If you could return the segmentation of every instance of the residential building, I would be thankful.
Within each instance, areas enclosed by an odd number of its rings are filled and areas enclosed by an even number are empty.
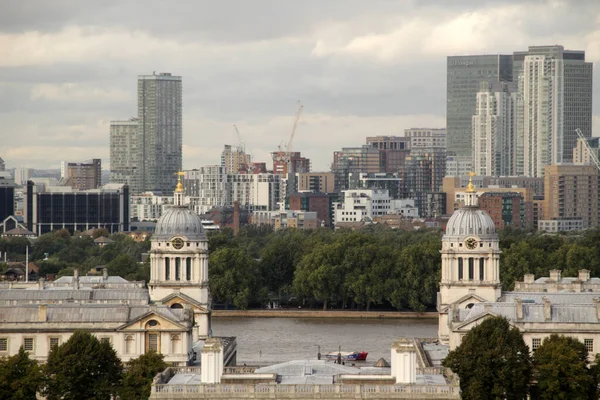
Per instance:
[[[329,193],[334,192],[335,188],[334,174],[331,172],[308,172],[306,173],[296,173],[297,191],[300,192]]]
[[[543,210],[545,220],[552,220],[562,218],[582,218],[584,229],[597,227],[599,222],[598,218],[599,202],[599,176],[597,166],[585,165],[562,164],[545,166],[545,190]]]
[[[66,229],[71,233],[78,231],[84,231],[94,228],[105,228],[111,233],[129,231],[129,188],[125,185],[108,184],[101,189],[80,191],[67,187],[47,187],[43,184],[35,185],[32,181],[28,181],[26,186],[24,221],[26,227],[38,236],[55,230]]]
[[[317,218],[316,212],[300,211],[284,210],[286,211],[277,211],[274,220],[274,229],[277,230],[286,228],[307,229],[315,229],[319,226]]]
[[[590,149],[593,153],[597,159],[600,159],[600,138],[594,137],[592,138],[587,138],[583,139],[579,138],[576,143],[576,146],[573,150],[573,164],[594,164],[593,158],[590,154]],[[588,147],[585,142],[589,145],[589,149]]]
[[[265,173],[267,174],[231,174],[227,175],[226,206],[231,207],[236,200],[239,203],[240,207],[250,211],[261,210],[270,211],[279,210],[281,202],[285,199],[282,187],[282,176],[278,174]]]
[[[525,202],[522,192],[484,192],[478,198],[479,208],[487,213],[493,220],[496,229],[503,229],[508,226],[516,228],[529,228],[533,227],[533,202]]]
[[[333,161],[331,169],[334,174],[335,182],[335,191],[338,192],[349,188],[349,183],[348,179],[349,173],[377,173],[381,172],[381,167],[379,149],[364,145],[359,147],[348,147],[344,148],[340,151],[335,151],[333,155]]]
[[[356,173],[352,172],[348,174],[349,189],[387,189],[392,198],[401,198],[403,188],[400,173]]]
[[[420,208],[418,210],[420,218],[433,218],[437,220],[439,218],[446,214],[446,194],[442,192],[427,192],[425,193],[417,194],[415,200],[415,204],[420,204]]]
[[[224,171],[224,167],[217,165],[204,165],[196,169],[184,171],[185,175],[183,179],[183,183],[186,196],[190,197],[194,210],[199,214],[207,213],[211,208],[222,207],[227,204],[227,175]]]
[[[155,194],[151,192],[143,192],[145,193],[130,196],[130,217],[132,221],[156,221],[162,216],[167,209],[173,206],[174,202],[173,196],[164,196],[159,194]]]
[[[284,176],[288,176],[288,172],[297,173],[305,173],[310,172],[310,159],[303,157],[300,152],[292,152],[290,153],[283,151],[272,152],[273,168],[273,173]],[[290,164],[292,167],[292,171],[289,170]]]
[[[584,223],[583,218],[556,218],[558,219],[546,220],[542,219],[538,221],[537,229],[544,232],[555,233],[565,231],[584,230]]]
[[[61,180],[61,184],[79,190],[89,190],[101,187],[102,172],[101,163],[101,159],[93,159],[88,161],[78,162],[67,162],[67,169],[65,177]]]
[[[517,88],[515,84],[504,82],[494,82],[482,81],[476,97],[476,106],[475,113],[472,118],[472,169],[477,175],[492,176],[506,176],[515,175],[515,159],[517,100]]]
[[[30,180],[33,176],[33,174],[34,170],[30,168],[15,168],[14,175],[14,180],[17,185],[25,185],[29,179]]]
[[[319,226],[330,227],[334,219],[333,212],[333,205],[339,196],[335,193],[320,193],[304,192],[291,194],[288,198],[289,203],[287,209],[295,211],[299,211],[316,212]]]
[[[366,145],[379,150],[380,168],[378,172],[385,173],[397,173],[399,169],[403,166],[406,158],[410,153],[410,141],[408,138],[397,136],[375,136],[366,138]]]
[[[402,188],[400,197],[415,199],[416,203],[416,207],[420,210],[428,209],[424,202],[428,193],[440,192],[441,190],[444,176],[445,162],[446,157],[444,152],[423,153],[419,151],[413,155],[411,150],[411,155],[406,158],[405,164],[400,170],[400,175],[402,182]]]
[[[251,163],[251,155],[246,153],[244,148],[239,146],[224,145],[224,148],[221,154],[221,167],[226,174],[235,174],[244,173],[248,171],[248,167]]]
[[[335,223],[342,222],[358,222],[366,220],[371,220],[376,216],[385,215],[389,213],[394,213],[393,200],[389,195],[388,190],[362,189],[360,190],[349,190],[343,191],[344,195],[343,202],[336,205],[334,211]]]
[[[410,128],[404,130],[404,135],[409,143],[409,147],[411,150],[422,149],[426,152],[432,152],[437,150],[446,151],[447,141],[447,137],[446,128]]]
[[[472,155],[471,151],[472,145],[472,117],[475,113],[476,107],[476,96],[481,81],[498,82],[510,82],[513,78],[512,55],[468,55],[466,56],[451,56],[447,58],[447,94],[446,99],[447,103],[446,112],[447,148],[448,156],[464,156],[470,160]]]
[[[169,72],[150,75],[142,75],[138,76],[138,157],[136,161],[136,192],[150,191],[168,194],[172,192],[177,180],[176,173],[182,170],[182,78],[178,76],[172,76]]]
[[[578,137],[574,129],[580,128],[585,137],[592,137],[592,113],[593,63],[585,61],[585,51],[566,50],[559,44],[549,46],[530,46],[527,51],[514,52],[513,57],[513,69],[515,79],[519,85],[519,95],[523,105],[522,128],[523,146],[524,152],[523,156],[524,172],[526,176],[543,176],[545,165],[572,161],[572,152]]]
[[[135,181],[138,157],[140,150],[138,144],[138,118],[131,118],[126,121],[110,121],[110,183],[121,184],[127,184],[131,189],[132,193],[139,193],[138,182]]]

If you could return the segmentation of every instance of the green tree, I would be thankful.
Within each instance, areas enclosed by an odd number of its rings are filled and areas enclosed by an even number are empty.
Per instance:
[[[540,400],[553,399],[559,400],[564,399],[583,400],[591,398],[595,391],[595,378],[588,366],[588,352],[584,344],[574,338],[554,334],[544,339],[540,347],[536,349],[533,356],[534,376],[537,383],[535,388]]]
[[[247,309],[252,301],[261,300],[263,296],[263,291],[260,285],[260,276],[257,262],[246,253],[243,248],[229,247],[224,247],[213,252],[209,257],[209,265],[210,285],[211,293],[218,299],[225,302],[227,305],[232,303],[237,307],[241,309]]]
[[[476,327],[470,330],[464,338],[460,346],[450,352],[443,362],[443,366],[449,368],[459,376],[462,399],[469,400],[503,399],[514,400],[526,398],[532,371],[532,364],[529,349],[524,342],[519,330],[511,326],[505,318],[495,317],[489,317]]]
[[[122,366],[119,358],[109,342],[101,341],[87,331],[75,331],[68,341],[51,349],[45,369],[45,383],[42,393],[50,400],[108,400],[113,396],[117,394],[117,390],[120,386],[122,377]]]
[[[128,362],[126,370],[123,377],[122,386],[119,392],[120,399],[137,400],[143,400],[148,399],[151,393],[151,386],[154,376],[168,367],[164,360],[164,355],[151,351],[144,354],[139,357]]]
[[[136,274],[140,268],[140,266],[132,256],[128,254],[120,254],[108,263],[107,266],[109,275],[114,276],[120,276],[127,279],[131,275]]]
[[[36,400],[36,394],[42,383],[42,375],[40,367],[36,360],[31,360],[27,352],[21,347],[16,355],[9,357],[0,359],[0,399],[27,400]]]

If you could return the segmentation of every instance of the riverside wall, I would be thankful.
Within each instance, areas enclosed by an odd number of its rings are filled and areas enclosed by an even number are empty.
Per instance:
[[[438,319],[438,312],[395,312],[387,311],[383,312],[375,311],[337,311],[307,310],[285,309],[267,309],[263,310],[212,310],[212,318],[227,317],[250,318],[345,318],[368,319]]]

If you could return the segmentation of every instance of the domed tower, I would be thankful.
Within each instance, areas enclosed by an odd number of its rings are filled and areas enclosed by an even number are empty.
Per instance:
[[[455,211],[447,223],[445,234],[442,239],[442,266],[440,288],[438,296],[439,326],[439,337],[442,342],[447,343],[449,339],[449,324],[451,324],[452,315],[458,313],[460,309],[470,309],[474,303],[485,302],[496,302],[501,295],[501,289],[499,277],[499,261],[500,253],[498,236],[495,230],[494,222],[489,215],[478,207],[475,188],[470,177],[466,192],[465,203],[463,207]]]
[[[183,186],[181,182],[182,173],[178,173],[179,177],[174,196],[174,205],[166,210],[157,222],[154,234],[151,239],[149,292],[151,300],[177,308],[189,307],[193,309],[198,327],[198,338],[207,338],[210,333],[210,321],[211,299],[209,291],[208,264],[208,240],[203,229],[200,216],[183,204]]]

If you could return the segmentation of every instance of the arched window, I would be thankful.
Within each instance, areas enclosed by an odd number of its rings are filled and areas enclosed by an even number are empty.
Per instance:
[[[475,305],[472,303],[470,303],[466,305],[465,309],[470,309]]]
[[[160,323],[155,320],[149,320],[145,325],[145,329],[147,330],[146,335],[146,352],[150,351],[154,351],[160,354],[160,334],[158,331],[160,328]]]
[[[182,346],[181,345],[181,336],[179,335],[171,335],[171,353],[174,354],[180,354]]]
[[[468,278],[469,280],[473,280],[474,274],[474,261],[473,257],[470,257],[468,260]]]
[[[463,279],[463,258],[458,258],[458,279],[461,280]]]
[[[484,281],[484,262],[485,264],[484,258],[480,258],[479,261],[479,279],[480,281]]]
[[[191,280],[191,259],[192,258],[188,257],[186,259],[186,280],[189,281]]]
[[[177,280],[177,281],[181,279],[181,259],[180,257],[176,257],[175,260],[175,280]]]
[[[134,337],[131,335],[127,335],[125,338],[125,353],[128,354],[132,354],[136,351],[134,351],[135,341]]]
[[[181,309],[183,308],[182,304],[178,303],[173,303],[170,307],[170,308],[175,309]]]
[[[171,258],[167,257],[165,259],[165,280],[170,280],[170,259]]]

